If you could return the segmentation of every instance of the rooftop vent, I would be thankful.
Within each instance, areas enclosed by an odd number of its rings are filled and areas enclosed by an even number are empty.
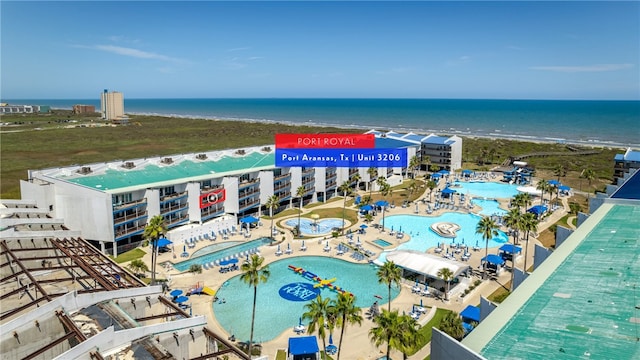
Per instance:
[[[83,174],[88,174],[92,172],[91,168],[87,166],[83,166],[85,167],[81,167],[78,171],[77,169],[77,173]]]

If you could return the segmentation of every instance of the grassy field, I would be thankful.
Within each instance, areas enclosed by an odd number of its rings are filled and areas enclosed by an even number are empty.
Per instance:
[[[0,121],[9,125],[2,126],[0,146],[0,198],[19,198],[19,179],[27,179],[27,170],[101,162],[188,153],[272,144],[276,133],[303,133],[358,132],[361,130],[246,122],[189,119],[154,116],[131,116],[130,126],[113,126],[94,116],[72,115],[70,111],[59,110],[45,115],[1,115]],[[586,190],[588,182],[578,177],[583,168],[591,167],[596,173],[597,179],[593,181],[589,190],[600,189],[612,180],[614,155],[622,149],[603,149],[599,154],[584,156],[561,156],[526,159],[539,170],[537,175],[548,179],[555,178],[553,170],[556,165],[566,166],[568,173],[561,180],[569,186]],[[477,138],[464,138],[463,143],[463,155],[464,167],[475,169],[490,168],[500,164],[510,156],[532,152],[549,151],[572,153],[566,146],[558,144],[546,144]]]

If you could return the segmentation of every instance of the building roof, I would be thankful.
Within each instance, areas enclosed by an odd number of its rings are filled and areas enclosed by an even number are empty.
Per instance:
[[[288,350],[289,354],[294,355],[316,354],[319,350],[319,345],[318,347],[316,336],[306,336],[302,337],[293,337],[289,338],[289,343]]]
[[[454,142],[451,138],[433,135],[431,135],[421,141],[424,143],[442,145],[449,145],[453,143]]]
[[[397,265],[406,269],[435,278],[439,278],[438,274],[439,270],[446,267],[450,269],[455,277],[470,267],[468,264],[421,252],[408,250],[397,250],[389,253],[386,258],[388,261],[392,261]]]
[[[417,144],[403,140],[398,138],[382,137],[375,137],[375,148],[381,149],[388,148],[402,148],[414,146],[417,146]]]
[[[623,155],[622,153],[622,159],[617,158],[619,157],[617,156],[621,154],[616,155],[616,160],[622,160],[632,162],[640,162],[640,151],[634,150],[630,148],[629,147]]]

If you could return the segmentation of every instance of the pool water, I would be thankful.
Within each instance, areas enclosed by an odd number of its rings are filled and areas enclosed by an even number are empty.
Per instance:
[[[382,247],[388,247],[392,245],[394,245],[393,244],[389,242],[382,239],[375,239],[377,240],[373,240],[373,244],[374,243]]]
[[[200,265],[236,255],[239,253],[268,244],[272,241],[270,238],[265,237],[247,242],[239,242],[235,241],[218,243],[209,245],[195,252],[189,260],[180,262],[173,265],[175,269],[182,272],[188,270],[192,264],[196,264]]]
[[[458,193],[478,196],[478,197],[494,199],[499,198],[511,198],[519,193],[517,189],[518,185],[505,184],[494,182],[455,182],[456,187],[454,188]]]
[[[254,341],[261,342],[272,340],[284,331],[289,331],[293,337],[293,327],[299,324],[299,319],[305,311],[304,305],[311,301],[290,301],[280,296],[279,290],[290,284],[301,283],[312,285],[316,283],[289,269],[288,265],[302,268],[324,279],[336,278],[334,284],[355,295],[356,305],[366,310],[377,300],[381,305],[387,303],[388,287],[384,284],[380,284],[376,275],[377,267],[367,264],[359,264],[333,258],[314,256],[304,256],[300,257],[291,257],[269,264],[270,276],[268,281],[257,286],[257,297],[254,336]],[[216,292],[220,300],[224,299],[225,303],[213,303],[214,316],[224,329],[241,341],[248,341],[250,334],[253,288],[240,280],[240,274],[231,279]],[[323,287],[320,292],[323,298],[327,297],[336,298],[336,292]],[[399,290],[393,286],[391,298],[398,296]]]
[[[300,230],[303,235],[310,236],[317,236],[324,235],[328,234],[332,232],[334,228],[342,228],[343,223],[342,219],[334,218],[315,220],[304,218],[300,218]],[[293,218],[285,221],[285,225],[295,228],[298,224],[298,218]]]
[[[430,248],[436,247],[438,243],[451,244],[454,239],[456,243],[464,241],[465,244],[471,246],[477,245],[483,249],[486,243],[481,234],[476,234],[475,229],[481,217],[474,214],[464,214],[451,212],[435,217],[430,217],[415,215],[397,215],[387,216],[385,220],[385,226],[390,228],[392,227],[410,235],[410,240],[398,246],[397,250],[413,250],[424,252]],[[458,224],[461,228],[457,231],[457,235],[455,239],[445,238],[438,235],[429,228],[435,222],[449,222]],[[498,235],[489,241],[489,247],[491,248],[500,246],[508,241],[508,237],[503,231],[498,231]],[[386,254],[382,253],[378,260],[383,262],[386,258]]]
[[[480,212],[480,214],[489,216],[494,215],[502,216],[507,214],[507,211],[499,207],[499,202],[495,200],[487,200],[475,198],[471,200],[472,204],[480,206],[482,209]]]

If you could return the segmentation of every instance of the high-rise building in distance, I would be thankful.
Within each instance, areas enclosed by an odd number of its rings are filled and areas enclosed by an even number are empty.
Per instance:
[[[101,108],[102,118],[108,120],[118,120],[124,118],[124,100],[122,92],[109,92],[106,88],[101,95]]]

